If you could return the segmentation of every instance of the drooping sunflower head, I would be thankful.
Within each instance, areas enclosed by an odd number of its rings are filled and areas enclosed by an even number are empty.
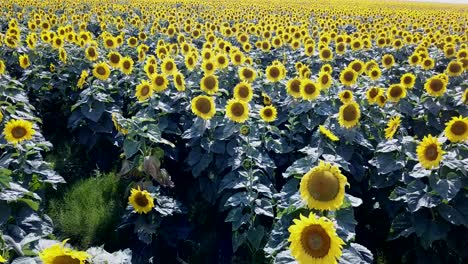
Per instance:
[[[359,121],[361,114],[359,106],[356,102],[352,101],[350,102],[345,104],[340,107],[339,111],[339,115],[338,119],[340,126],[344,127],[348,129],[353,127],[357,125]]]
[[[455,61],[451,61],[447,66],[446,71],[449,76],[459,76],[463,73],[464,67],[463,69],[463,65],[461,62],[457,61],[453,60]]]
[[[394,116],[396,117],[392,117],[387,124],[387,126],[385,129],[385,138],[388,139],[393,138],[394,135],[400,126],[401,120],[400,116]]]
[[[206,120],[208,120],[212,118],[216,113],[216,108],[214,100],[214,98],[210,96],[199,95],[191,100],[191,109],[194,114]]]
[[[352,91],[348,90],[345,90],[339,93],[339,98],[341,102],[345,104],[350,102],[353,101],[353,95]]]
[[[102,62],[101,63],[95,64],[93,70],[93,76],[101,80],[106,80],[108,79],[110,75],[110,71],[109,67],[106,63]]]
[[[185,91],[186,86],[185,79],[184,75],[180,72],[179,71],[174,74],[174,84],[177,90],[181,92]]]
[[[60,244],[55,244],[45,249],[38,254],[40,258],[44,264],[85,264],[87,260],[90,256],[86,252],[82,251],[77,251],[70,248],[65,247],[67,240],[65,240]]]
[[[227,102],[226,109],[226,114],[230,120],[231,120],[238,123],[243,123],[248,119],[249,115],[249,108],[247,102],[237,99],[231,99]]]
[[[302,177],[300,185],[300,193],[302,198],[307,204],[309,208],[321,210],[336,210],[342,205],[345,192],[345,186],[347,183],[347,179],[341,172],[339,168],[331,164],[320,161],[319,165],[313,168]]]
[[[415,83],[416,79],[415,75],[410,73],[405,73],[405,74],[401,76],[400,80],[400,84],[406,88],[410,89],[413,88]]]
[[[388,100],[393,102],[397,102],[401,99],[406,97],[406,88],[400,84],[391,84],[387,91],[387,96]]]
[[[134,211],[140,214],[146,214],[151,211],[154,207],[154,199],[148,191],[144,190],[142,191],[139,186],[137,189],[132,188],[131,193],[129,197],[129,203],[134,209]]]
[[[152,77],[152,83],[153,87],[156,92],[161,92],[165,91],[168,87],[169,82],[166,76],[167,75],[155,73]]]
[[[318,84],[313,81],[309,79],[302,79],[301,82],[300,87],[300,91],[301,95],[304,100],[310,100],[308,101],[315,100],[320,94],[320,88],[319,84]]]
[[[446,136],[452,142],[463,142],[467,140],[468,138],[468,117],[462,118],[464,117],[461,116],[457,117],[453,117],[450,121],[446,123],[446,127],[444,131]]]
[[[35,134],[35,130],[33,129],[33,125],[30,121],[26,120],[21,120],[10,119],[5,125],[3,132],[3,134],[7,142],[14,145],[26,140],[31,140],[33,135]]]
[[[350,68],[345,68],[340,74],[340,82],[344,85],[349,87],[350,86],[354,85],[357,81],[358,74],[354,70]]]
[[[395,61],[395,60],[393,56],[394,55],[389,54],[385,54],[382,58],[382,64],[385,68],[389,69],[390,68],[394,65]]]
[[[215,94],[218,90],[219,89],[218,84],[218,79],[216,75],[206,75],[201,79],[200,84],[201,90],[206,92],[207,94],[211,95]]]
[[[255,79],[257,75],[256,71],[253,69],[249,67],[241,67],[239,70],[239,78],[243,81],[253,82]]]
[[[310,213],[309,217],[305,217],[301,214],[299,219],[294,219],[294,225],[289,226],[290,235],[288,241],[291,242],[290,248],[292,256],[301,264],[309,263],[322,264],[336,264],[342,253],[342,248],[345,243],[336,233],[336,229],[331,221],[324,217],[317,218],[313,213]]]
[[[264,106],[260,111],[260,118],[266,122],[272,122],[276,120],[277,116],[277,108],[272,105],[268,105],[270,106]]]
[[[427,169],[431,169],[435,167],[438,167],[442,159],[444,152],[441,147],[441,143],[439,143],[437,138],[432,136],[433,135],[429,135],[424,137],[417,147],[416,151],[417,153],[418,159],[422,166]]]
[[[235,86],[234,91],[234,98],[247,102],[249,102],[253,97],[253,92],[251,84],[247,82],[241,82]]]
[[[428,94],[432,96],[437,97],[441,96],[445,93],[447,86],[447,81],[439,76],[434,76],[430,78],[425,82],[424,87]]]
[[[319,128],[320,133],[324,135],[329,139],[333,141],[338,141],[339,139],[335,134],[324,126],[322,125],[320,125]]]
[[[153,90],[151,85],[150,82],[146,81],[147,80],[142,80],[140,84],[136,87],[135,95],[140,103],[150,98],[153,93]]]

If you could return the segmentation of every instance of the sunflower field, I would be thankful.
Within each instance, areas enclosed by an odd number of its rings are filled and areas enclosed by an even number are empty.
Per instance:
[[[1,0],[0,9],[0,263],[27,264],[227,263],[318,264],[468,263],[468,5],[358,0],[264,0],[242,1],[216,0]]]

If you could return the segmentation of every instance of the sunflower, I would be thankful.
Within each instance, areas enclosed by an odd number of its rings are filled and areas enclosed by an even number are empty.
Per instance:
[[[4,257],[0,255],[0,263],[5,263],[7,260],[4,258],[2,258]]]
[[[332,77],[329,73],[324,71],[320,71],[318,77],[318,82],[320,86],[320,89],[323,90],[328,89],[332,84]]]
[[[30,62],[29,58],[27,54],[26,54],[19,56],[19,63],[21,68],[25,69],[29,67],[30,66]]]
[[[120,67],[121,63],[122,56],[117,52],[110,52],[108,55],[109,64],[114,68],[116,68],[116,69]]]
[[[219,89],[218,82],[218,77],[217,79],[216,75],[206,75],[201,79],[200,84],[201,90],[206,92],[207,94],[211,95],[215,94],[218,90]]]
[[[464,117],[460,116],[458,117],[453,117],[450,121],[446,123],[445,134],[450,141],[453,142],[463,142],[467,140],[468,138],[468,117],[462,118]]]
[[[154,207],[154,200],[150,193],[145,190],[141,191],[139,185],[137,189],[133,188],[132,187],[131,194],[128,200],[129,200],[129,204],[133,207],[135,212],[142,214],[142,213],[146,214],[151,211]]]
[[[423,167],[427,169],[431,169],[434,167],[438,167],[443,156],[444,152],[441,147],[441,143],[439,143],[437,138],[432,136],[433,135],[428,135],[423,138],[422,142],[418,145],[416,150],[419,161]]]
[[[455,61],[451,61],[447,66],[446,71],[449,76],[460,76],[463,72],[464,68],[462,63],[454,60]]]
[[[133,70],[133,66],[134,62],[131,57],[125,56],[127,57],[123,57],[120,64],[120,68],[124,74],[129,75],[131,74]]]
[[[272,122],[276,120],[277,116],[277,111],[276,107],[275,107],[271,105],[267,106],[264,106],[260,111],[260,118],[266,122]]]
[[[302,79],[301,82],[300,87],[300,91],[301,95],[304,100],[315,100],[320,94],[320,86],[316,83],[313,81],[309,79]]]
[[[359,75],[363,73],[365,69],[365,65],[363,61],[359,60],[353,60],[347,67],[352,69],[359,74]]]
[[[352,101],[341,106],[339,110],[339,122],[340,126],[347,128],[351,128],[357,125],[359,121],[361,115],[359,106],[356,102]]]
[[[140,103],[150,98],[153,93],[153,90],[150,82],[146,80],[142,80],[136,87],[135,95]]]
[[[229,119],[233,121],[238,123],[242,123],[246,121],[247,120],[249,115],[249,111],[248,104],[244,101],[236,99],[231,99],[227,102],[226,109],[226,113]]]
[[[104,40],[103,42],[105,47],[109,49],[113,49],[117,47],[117,43],[114,37],[112,36],[106,36],[105,38],[104,36]]]
[[[429,70],[433,68],[434,68],[435,64],[434,60],[430,58],[426,58],[422,61],[421,66],[422,66],[424,70]]]
[[[251,101],[251,100],[253,96],[253,92],[251,84],[247,82],[241,82],[235,86],[234,91],[234,98],[247,102]]]
[[[379,67],[376,66],[376,67],[371,68],[367,73],[368,76],[371,80],[376,81],[376,80],[380,79],[381,75],[381,71]]]
[[[375,87],[372,87],[368,89],[366,93],[366,97],[369,103],[369,104],[373,104],[377,102],[377,100],[378,96],[383,94],[383,89]]]
[[[406,97],[406,89],[403,85],[399,84],[392,84],[388,89],[386,95],[389,101],[396,102],[397,102],[401,99]]]
[[[206,120],[208,120],[212,118],[216,113],[214,98],[209,96],[200,95],[192,99],[191,104],[191,109],[194,114]]]
[[[285,77],[283,74],[283,72],[282,65],[276,65],[274,64],[267,67],[265,72],[266,74],[267,79],[271,82],[277,82],[281,80]],[[284,69],[284,66],[283,67]]]
[[[144,70],[146,74],[149,77],[147,78],[152,78],[152,77],[157,71],[157,65],[155,64],[149,63],[149,61],[145,64],[144,69]]]
[[[349,87],[350,86],[354,85],[357,81],[358,74],[352,69],[350,68],[345,68],[340,74],[340,82],[344,85]]]
[[[17,144],[25,140],[31,140],[33,135],[35,134],[35,130],[32,128],[33,124],[29,121],[25,120],[17,120],[13,119],[8,121],[5,125],[3,132],[3,134],[7,142],[11,144]]]
[[[391,68],[395,63],[395,59],[394,59],[393,55],[389,54],[385,54],[382,58],[382,65],[387,69]]]
[[[324,126],[322,125],[319,126],[319,131],[329,139],[333,141],[338,141],[339,139],[335,134]]]
[[[67,264],[83,264],[87,263],[87,260],[90,256],[86,252],[82,251],[77,251],[70,248],[65,247],[65,245],[68,240],[64,240],[61,244],[55,244],[45,249],[38,254],[40,258],[44,264],[56,264],[60,263]]]
[[[417,54],[411,54],[413,55],[409,56],[408,61],[410,65],[414,66],[419,64],[420,62],[420,56]]]
[[[156,73],[157,74],[152,75],[151,81],[154,89],[157,92],[161,92],[165,91],[168,87],[169,82],[168,81],[168,80],[164,74],[160,74]]]
[[[379,107],[383,108],[385,105],[387,101],[387,99],[385,95],[384,95],[382,91],[382,95],[381,93],[377,98],[376,102],[379,106]]]
[[[462,103],[467,104],[468,104],[468,88],[466,88],[465,91],[464,91],[461,99]]]
[[[0,75],[4,74],[6,70],[6,66],[4,61],[2,60],[0,60]]]
[[[301,84],[301,80],[297,78],[295,78],[290,80],[289,80],[286,85],[287,93],[292,96],[292,97],[297,98],[301,97],[301,90],[300,88]]]
[[[93,74],[95,77],[101,80],[106,80],[108,79],[110,75],[110,71],[109,67],[106,63],[102,62],[94,65]]]
[[[405,73],[405,74],[401,76],[400,80],[400,84],[404,87],[408,89],[410,89],[414,87],[416,79],[415,75],[411,73]]]
[[[217,68],[215,62],[211,60],[205,60],[203,61],[201,66],[203,71],[205,75],[210,75],[214,74]]]
[[[288,229],[290,235],[288,239],[291,243],[290,247],[291,255],[297,260],[299,264],[336,264],[342,253],[342,248],[345,243],[336,233],[336,230],[331,221],[324,217],[317,218],[313,213],[310,213],[309,217],[305,217],[301,214],[300,219],[294,219],[294,225],[291,225]]]
[[[398,129],[400,125],[401,121],[400,116],[394,116],[396,117],[392,117],[389,121],[386,128],[385,129],[385,138],[388,139],[393,138],[394,135]]]
[[[99,55],[96,49],[96,47],[92,46],[88,46],[90,47],[86,48],[85,53],[86,58],[90,61],[95,61],[97,60]]]
[[[78,80],[77,87],[81,90],[86,82],[86,80],[89,75],[88,71],[84,70],[83,69],[80,75],[80,79]]]
[[[322,61],[331,61],[333,58],[333,54],[330,48],[326,47],[325,47],[319,50],[319,56]]]
[[[249,67],[242,67],[238,69],[239,78],[243,81],[253,82],[256,78],[257,74],[255,70]]]
[[[437,97],[441,96],[445,93],[447,86],[447,81],[439,76],[433,76],[426,81],[424,85],[425,90],[427,91],[429,95]]]
[[[333,73],[333,68],[330,64],[326,63],[328,64],[324,64],[321,68],[320,71],[323,71],[328,73],[331,74]]]
[[[341,102],[345,104],[353,101],[353,95],[352,91],[349,90],[345,90],[339,93],[339,98]]]
[[[319,165],[313,168],[302,177],[299,189],[301,197],[307,204],[309,208],[321,210],[336,210],[342,205],[345,192],[345,185],[347,184],[347,180],[338,167],[322,161],[321,160]]]
[[[185,79],[185,78],[181,72],[177,71],[174,75],[174,85],[177,90],[181,92],[185,91],[186,86]]]

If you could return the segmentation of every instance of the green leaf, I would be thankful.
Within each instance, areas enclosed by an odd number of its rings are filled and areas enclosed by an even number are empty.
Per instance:
[[[16,201],[21,202],[23,202],[27,204],[29,207],[35,211],[37,211],[39,208],[39,203],[26,198],[20,198]]]
[[[247,233],[247,239],[254,249],[258,250],[260,247],[263,236],[264,238],[265,231],[263,226],[260,225],[249,229]]]
[[[431,176],[429,182],[431,187],[443,198],[449,201],[453,199],[459,191],[462,186],[461,179],[461,177],[457,175],[457,174],[453,172],[449,172],[446,176],[446,179],[442,179],[435,175]]]
[[[124,140],[123,146],[124,152],[127,159],[132,157],[134,154],[138,152],[139,148],[140,142],[132,140],[133,139],[128,138]]]

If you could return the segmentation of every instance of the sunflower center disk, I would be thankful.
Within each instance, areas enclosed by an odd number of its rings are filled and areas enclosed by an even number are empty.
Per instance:
[[[247,87],[243,86],[241,88],[240,86],[239,93],[240,97],[245,98],[247,98],[249,95],[249,91]]]
[[[270,117],[274,114],[273,113],[271,109],[267,109],[263,112],[266,117]]]
[[[253,74],[252,73],[250,70],[244,70],[243,73],[244,77],[248,79],[252,77]]]
[[[327,171],[322,171],[324,172],[319,172],[312,177],[309,181],[308,186],[308,190],[311,195],[315,199],[319,201],[330,201],[334,199],[337,195],[339,191],[339,181],[337,177],[332,174],[334,173]]]
[[[278,68],[275,67],[271,68],[270,73],[270,74],[273,78],[277,78],[278,77],[280,73]]]
[[[394,87],[392,90],[391,88],[390,94],[391,96],[396,98],[400,96],[402,93],[402,89],[398,86]]]
[[[307,94],[311,94],[315,93],[316,88],[315,87],[313,84],[310,84],[306,85],[304,89],[306,93]]]
[[[378,94],[379,93],[375,90],[377,89],[372,89],[370,92],[370,96],[371,98],[375,98]]]
[[[52,263],[55,264],[80,264],[80,260],[78,259],[72,258],[71,256],[65,255],[61,255],[63,256],[59,256],[55,257]]]
[[[357,116],[357,112],[355,108],[351,105],[349,105],[344,109],[343,114],[343,116],[344,120],[349,121],[353,121],[355,120]]]
[[[150,91],[148,86],[144,86],[141,91],[141,94],[144,96],[146,96],[149,92]]]
[[[204,98],[200,98],[196,103],[196,107],[201,113],[206,114],[210,112],[211,108],[211,106],[209,100]]]
[[[233,103],[232,109],[231,109],[234,116],[241,116],[243,115],[245,110],[244,109],[243,105],[239,103],[235,103],[234,105]]]
[[[208,77],[210,78],[205,79],[204,83],[207,89],[210,90],[214,89],[214,88],[216,84],[214,78]]]
[[[97,69],[97,73],[100,75],[103,75],[107,72],[106,71],[103,67],[98,67]]]
[[[330,249],[331,240],[329,236],[326,232],[321,226],[317,225],[311,225],[304,230],[301,235],[301,242],[303,247],[307,254],[314,258],[322,258],[327,255]]]
[[[463,135],[467,130],[468,129],[467,124],[461,121],[457,121],[452,125],[451,130],[451,132],[456,135]]]
[[[296,93],[299,93],[300,91],[300,81],[296,80],[298,81],[293,81],[291,85],[291,90]]]
[[[14,138],[18,139],[24,137],[27,133],[26,129],[22,127],[14,127],[12,130],[12,134]]]
[[[432,161],[437,159],[438,155],[438,151],[437,146],[436,144],[432,144],[428,146],[425,151],[425,156],[428,160]]]
[[[146,196],[142,194],[138,194],[137,196],[136,194],[135,200],[136,204],[137,204],[142,207],[143,207],[147,206],[149,202]]]
[[[354,74],[353,73],[348,71],[348,73],[347,71],[344,75],[344,79],[349,82],[350,81],[352,81],[354,77]]]
[[[155,82],[158,86],[162,86],[164,83],[164,78],[160,76],[158,76],[155,81]]]
[[[430,84],[430,86],[431,90],[436,91],[436,92],[442,90],[443,85],[441,80],[435,79],[437,80],[433,80]]]

